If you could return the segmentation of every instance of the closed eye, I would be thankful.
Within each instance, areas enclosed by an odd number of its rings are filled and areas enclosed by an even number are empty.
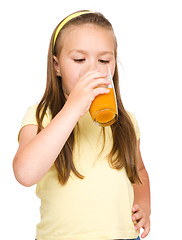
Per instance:
[[[99,62],[104,64],[108,64],[109,62],[109,60],[104,60],[100,59]]]
[[[80,63],[84,62],[86,60],[84,59],[74,59],[75,62]]]

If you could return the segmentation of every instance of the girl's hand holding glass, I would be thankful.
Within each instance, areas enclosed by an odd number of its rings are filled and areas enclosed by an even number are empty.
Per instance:
[[[88,111],[92,102],[95,98],[97,96],[100,94],[106,94],[110,92],[110,91],[106,86],[110,84],[110,82],[107,78],[107,73],[102,73],[97,70],[93,71],[90,71],[85,73],[81,72],[80,77],[78,81],[75,85],[68,98],[67,103],[68,104],[74,106],[74,108],[79,115],[82,116]]]
[[[90,71],[91,65],[87,64],[80,68],[79,79],[70,95],[71,99],[76,94],[78,98],[76,101],[81,107],[81,116],[85,114],[89,110],[92,118],[94,122],[98,125],[103,127],[108,126],[112,124],[116,121],[118,113],[117,104],[114,87],[110,70],[107,64],[98,65],[100,70]],[[75,99],[74,102],[75,104]],[[82,108],[83,105],[83,110]]]

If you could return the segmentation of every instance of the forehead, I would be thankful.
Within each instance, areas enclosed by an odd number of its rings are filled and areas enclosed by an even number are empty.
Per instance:
[[[110,51],[114,53],[116,44],[115,43],[115,38],[114,34],[112,30],[108,28],[106,28],[92,24],[81,24],[83,25],[73,26],[68,26],[70,27],[64,29],[62,33],[61,39],[62,51],[64,52],[68,52],[74,49],[80,49],[92,51],[100,51],[98,52]]]

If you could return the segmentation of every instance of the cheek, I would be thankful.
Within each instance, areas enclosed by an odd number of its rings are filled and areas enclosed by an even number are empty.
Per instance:
[[[75,69],[70,66],[69,68],[65,68],[63,69],[65,70],[61,71],[62,83],[62,87],[64,92],[68,95],[70,94],[75,85],[79,78],[79,71],[76,70],[78,69]]]

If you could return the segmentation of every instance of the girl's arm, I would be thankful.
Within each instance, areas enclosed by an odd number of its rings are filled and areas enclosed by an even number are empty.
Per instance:
[[[142,184],[133,184],[134,194],[134,202],[132,210],[133,214],[132,219],[134,223],[136,220],[135,229],[137,230],[141,228],[145,229],[141,236],[143,237],[143,238],[147,236],[150,230],[150,216],[151,212],[150,193],[150,186],[148,174],[142,160],[140,149],[140,139],[138,142],[138,169],[140,178],[142,182]]]
[[[19,147],[13,161],[13,165],[14,173],[16,178],[22,185],[27,186],[31,186],[39,181],[47,172],[51,167],[65,143],[74,127],[79,118],[79,116],[69,105],[69,109],[65,106],[49,124],[37,135],[37,125],[28,125],[23,127],[20,132],[19,143]]]
[[[83,115],[87,112],[93,100],[97,95],[101,94],[108,93],[108,89],[104,87],[97,87],[100,85],[109,85],[110,81],[106,77],[107,75],[97,71],[93,71],[81,78],[76,84],[70,94],[63,108],[43,130],[37,135],[37,125],[28,125],[22,128],[20,132],[19,143],[19,147],[13,161],[13,165],[14,173],[16,178],[22,185],[27,186],[31,186],[35,184],[42,179],[49,170],[53,164],[79,119]]]

